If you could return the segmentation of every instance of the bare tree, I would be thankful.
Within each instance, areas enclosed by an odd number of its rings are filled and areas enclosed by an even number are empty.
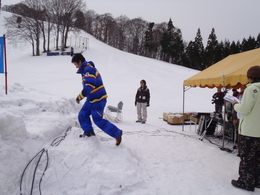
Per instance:
[[[9,18],[6,18],[5,25],[6,27],[7,25],[8,32],[13,40],[19,40],[18,42],[22,42],[20,40],[24,40],[29,41],[32,45],[33,51],[33,55],[40,55],[40,43],[41,33],[40,24],[43,17],[43,12],[41,8],[40,3],[35,0],[27,0],[22,3],[24,4],[18,4],[21,6],[15,6],[16,10],[20,15],[14,15]],[[18,22],[18,27],[17,24],[15,26],[15,22]],[[19,27],[18,29],[16,28]]]
[[[49,11],[50,11],[52,17],[52,21],[55,25],[55,28],[54,29],[56,34],[55,38],[56,44],[56,50],[59,50],[59,38],[61,26],[62,9],[62,0],[52,0],[51,5],[51,7],[49,7]]]
[[[85,14],[86,25],[84,29],[84,30],[90,34],[93,35],[93,31],[95,30],[93,30],[94,24],[94,22],[97,16],[97,15],[94,10],[88,10]]]
[[[17,20],[17,19],[20,18],[22,18],[18,15],[13,14],[11,17],[5,18],[5,26],[7,30],[7,37],[10,38],[11,42],[15,45],[22,44],[27,41],[28,42],[32,45],[32,54],[34,57],[35,53],[35,34],[32,27],[34,25],[34,21],[31,19],[27,17],[23,17],[18,25]]]
[[[93,34],[97,39],[102,40],[102,25],[101,20],[102,22],[102,17],[99,15],[98,14],[93,22]]]
[[[136,18],[129,21],[126,27],[126,37],[128,41],[127,50],[129,52],[140,55],[142,53],[142,49],[144,44],[145,33],[147,26],[148,23],[142,19],[140,18]]]
[[[116,17],[117,27],[117,34],[116,39],[117,37],[117,43],[116,47],[120,49],[120,50],[124,50],[125,49],[126,41],[127,41],[126,38],[126,32],[127,28],[126,27],[128,24],[130,19],[126,16],[121,16],[117,18]]]
[[[74,27],[75,22],[77,18],[77,13],[84,8],[85,8],[85,2],[84,4],[82,0],[60,0],[64,3],[62,3],[62,7],[61,24],[62,24],[61,27],[62,45],[62,49],[63,51],[66,47],[67,39],[69,31],[71,31]]]
[[[109,42],[110,33],[113,31],[114,25],[113,27],[114,23],[114,20],[111,14],[105,13],[107,14],[100,15],[99,20],[100,26],[99,24],[100,29],[99,29],[101,33],[101,40],[106,43],[110,43]]]
[[[28,8],[27,13],[27,19],[24,21],[29,21],[29,23],[34,23],[31,25],[24,25],[26,26],[30,26],[32,29],[33,34],[34,32],[35,42],[36,56],[40,55],[40,39],[42,34],[41,33],[41,24],[44,18],[44,12],[42,8],[41,2],[37,0],[25,0],[24,3]]]
[[[40,38],[43,37],[43,50],[46,51],[45,46],[45,40],[44,21],[45,14],[43,9],[42,8],[42,4],[43,0],[39,1],[27,0],[22,3],[16,4],[11,6],[11,11],[20,15],[20,16],[17,17],[17,21],[19,24],[19,28],[22,28],[24,31],[24,36],[20,37],[22,40],[27,39],[27,35],[29,38],[31,44],[31,38],[34,37],[33,46],[33,50],[36,48],[36,55],[40,55],[40,47],[39,49],[40,43]],[[15,39],[15,34],[11,37]],[[27,34],[28,30],[31,33]],[[35,52],[33,51],[33,56],[34,54],[35,56]]]
[[[54,25],[53,24],[53,16],[50,8],[53,6],[53,0],[40,0],[40,2],[41,2],[44,15],[42,16],[44,17],[42,21],[41,22],[41,27],[43,39],[43,48],[44,52],[49,51],[50,51],[50,45],[51,33]],[[46,47],[46,43],[47,45],[47,50]]]

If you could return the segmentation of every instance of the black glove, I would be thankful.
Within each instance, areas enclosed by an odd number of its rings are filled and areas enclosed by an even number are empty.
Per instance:
[[[82,95],[82,92],[77,96],[76,101],[78,103],[78,105],[83,98],[84,100],[84,95]]]
[[[150,105],[148,101],[147,103],[147,107],[151,106]]]
[[[77,96],[76,101],[79,105],[80,101],[80,100]]]
[[[135,101],[135,107],[137,105],[137,101]]]

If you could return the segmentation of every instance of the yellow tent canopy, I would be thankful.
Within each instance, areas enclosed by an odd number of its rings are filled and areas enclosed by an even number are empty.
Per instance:
[[[260,48],[248,51],[237,54],[230,55],[222,60],[214,64],[208,68],[204,70],[184,81],[183,86],[198,87],[204,88],[206,87],[211,88],[218,87],[235,88],[239,88],[241,84],[245,84],[248,82],[246,74],[249,68],[256,65],[260,65]]]
[[[240,88],[240,86],[248,83],[247,75],[247,70],[251,67],[256,65],[260,65],[260,48],[248,51],[237,54],[230,55],[222,60],[214,64],[208,68],[204,70],[189,78],[183,82],[183,116],[184,114],[185,91],[186,91],[185,87],[189,88],[190,87],[197,87],[206,88],[204,87],[212,88],[216,87],[221,88],[225,87],[226,88]],[[224,148],[224,133],[223,136],[223,143],[222,148]],[[184,131],[184,121],[182,129]]]

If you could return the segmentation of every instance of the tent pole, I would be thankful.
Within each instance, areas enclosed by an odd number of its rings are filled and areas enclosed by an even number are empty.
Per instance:
[[[183,86],[183,106],[182,119],[182,131],[184,131],[184,109],[185,95],[185,86]]]
[[[225,123],[227,122],[225,122],[226,116],[226,100],[224,103],[224,114],[223,118],[224,116],[223,121],[223,134],[222,141],[222,145],[221,149],[224,150],[224,145],[225,137],[226,127]]]

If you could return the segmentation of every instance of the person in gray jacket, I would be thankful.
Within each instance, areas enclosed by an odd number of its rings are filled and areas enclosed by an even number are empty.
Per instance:
[[[150,104],[150,92],[147,86],[146,87],[146,82],[145,80],[141,80],[140,83],[141,86],[138,88],[135,99],[135,105],[137,108],[137,112],[138,118],[136,122],[146,123],[147,117],[147,108]]]
[[[260,113],[260,66],[254,66],[248,69],[247,74],[249,84],[245,90],[241,103],[235,101],[231,103],[235,106],[234,107],[235,111],[241,113],[241,117],[239,123],[240,145],[240,155],[239,174],[239,178],[236,180],[232,180],[231,182],[233,186],[250,191],[254,191],[256,188],[260,188],[260,117],[259,119]]]

